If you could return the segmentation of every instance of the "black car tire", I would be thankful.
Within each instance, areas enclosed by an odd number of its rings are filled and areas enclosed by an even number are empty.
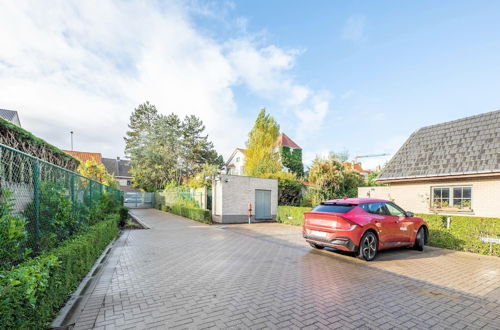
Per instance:
[[[372,231],[368,231],[362,236],[357,253],[357,257],[365,260],[370,261],[374,260],[378,250],[378,240],[376,235]]]
[[[423,251],[425,243],[425,229],[422,227],[420,227],[418,231],[416,236],[415,241],[413,248],[416,250],[421,251]]]
[[[310,242],[309,241],[310,246],[316,249],[324,249],[324,246],[320,245]]]

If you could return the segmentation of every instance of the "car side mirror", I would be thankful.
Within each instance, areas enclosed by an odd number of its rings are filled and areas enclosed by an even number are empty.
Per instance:
[[[406,213],[406,217],[413,217],[414,215],[414,213],[410,211],[407,211]]]

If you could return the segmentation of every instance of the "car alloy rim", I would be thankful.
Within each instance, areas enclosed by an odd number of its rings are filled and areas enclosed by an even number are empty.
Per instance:
[[[369,235],[364,239],[363,244],[363,255],[370,259],[375,255],[376,249],[375,237],[373,235]]]

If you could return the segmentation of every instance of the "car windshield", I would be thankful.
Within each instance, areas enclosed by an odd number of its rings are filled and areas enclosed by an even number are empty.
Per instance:
[[[356,205],[344,203],[321,203],[320,205],[316,206],[313,210],[313,211],[320,212],[341,213],[345,213],[349,211],[355,207]]]

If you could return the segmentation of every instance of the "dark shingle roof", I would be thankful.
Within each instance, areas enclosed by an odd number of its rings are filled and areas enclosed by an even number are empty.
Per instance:
[[[129,173],[130,164],[129,166],[129,160],[118,159],[110,158],[102,158],[101,161],[102,163],[105,167],[108,173],[115,175],[117,177],[132,177]]]
[[[377,180],[388,180],[427,177],[500,172],[500,110],[490,112],[440,124],[424,127],[413,133],[384,168]]]

